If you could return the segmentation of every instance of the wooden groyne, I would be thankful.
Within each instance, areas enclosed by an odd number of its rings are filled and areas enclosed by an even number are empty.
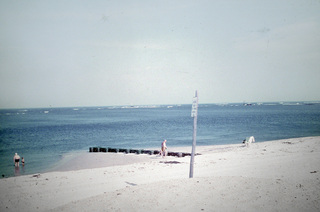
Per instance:
[[[153,150],[137,149],[127,149],[123,148],[99,147],[90,147],[89,150],[89,152],[93,152],[94,153],[99,152],[103,152],[108,153],[106,152],[113,153],[123,153],[127,154],[131,153],[136,154],[142,154],[155,155],[159,155],[161,151],[157,150]],[[168,156],[180,157],[191,156],[191,153],[177,152],[172,152],[168,151],[167,153],[167,157]],[[196,155],[198,155],[197,153]]]

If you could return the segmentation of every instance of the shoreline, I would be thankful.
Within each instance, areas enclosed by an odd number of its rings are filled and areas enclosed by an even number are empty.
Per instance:
[[[98,211],[128,211],[158,211],[162,210],[177,211],[185,210],[190,211],[210,211],[214,208],[218,211],[255,211],[259,210],[268,211],[282,210],[295,211],[309,210],[316,211],[320,209],[320,136],[314,137],[295,138],[253,143],[248,148],[241,144],[206,146],[197,146],[196,152],[202,154],[195,157],[194,172],[194,178],[189,179],[190,157],[168,157],[164,158],[153,155],[141,155],[117,153],[91,153],[85,152],[86,156],[78,155],[61,165],[59,170],[33,175],[26,175],[0,179],[0,211],[63,211]],[[169,151],[191,151],[191,147],[169,147]],[[119,162],[109,162],[118,158]],[[109,164],[105,164],[108,157]]]
[[[156,155],[141,154],[129,153],[115,153],[95,152],[91,152],[83,150],[65,154],[63,159],[52,167],[42,173],[53,172],[75,171],[83,169],[90,169],[107,167],[114,166],[128,165],[141,162],[149,162],[156,159],[160,159],[160,156]],[[203,154],[222,152],[235,150],[243,148],[247,148],[244,144],[240,143],[238,144],[226,144],[210,145],[196,146],[196,153]],[[320,136],[312,136],[308,137],[304,137],[283,139],[267,141],[252,143],[251,147],[258,144],[262,144],[272,142],[289,142],[292,140],[319,138],[320,140]],[[177,152],[182,152],[191,153],[192,146],[172,147],[168,146],[168,151]],[[160,148],[145,148],[145,150],[160,150]],[[185,157],[190,160],[190,155]],[[168,157],[173,159],[177,157]]]
[[[118,155],[130,155],[126,157],[132,160],[128,160],[124,158],[110,155],[106,157],[102,156],[100,157],[96,155],[94,157],[87,154],[100,154],[100,153],[93,153],[89,153],[89,150],[82,149],[84,150],[77,150],[65,153],[59,156],[63,158],[54,163],[49,165],[43,169],[39,171],[35,171],[31,172],[28,165],[25,167],[20,166],[20,169],[12,169],[12,174],[7,175],[3,175],[0,179],[30,175],[42,173],[61,171],[72,171],[84,169],[97,168],[112,166],[120,165],[124,165],[128,164],[151,160],[147,158],[141,159],[144,157],[137,158],[133,156],[137,154],[131,153],[126,154],[124,153],[118,153]],[[206,145],[196,146],[196,153],[198,153],[204,149],[212,147],[215,149],[220,149],[226,146],[226,148],[230,148],[233,146],[242,146],[242,143],[233,143],[229,144],[222,144]],[[186,152],[191,153],[191,143],[190,146],[175,146],[171,147],[170,144],[168,151],[175,152]],[[313,137],[320,137],[320,136],[310,136],[306,137],[290,138],[274,140],[275,141]],[[160,147],[152,147],[148,148],[141,148],[139,149],[152,150],[160,150]],[[259,141],[255,143],[274,142],[272,141]],[[101,153],[102,155],[107,153]],[[115,154],[114,152],[109,154]]]

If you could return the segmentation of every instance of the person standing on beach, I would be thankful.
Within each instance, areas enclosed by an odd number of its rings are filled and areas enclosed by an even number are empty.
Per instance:
[[[166,144],[167,140],[164,140],[162,143],[161,148],[161,152],[160,153],[162,157],[165,157],[167,152],[166,150],[167,148]]]
[[[15,167],[19,167],[20,156],[16,153],[15,154],[13,158],[15,165]]]

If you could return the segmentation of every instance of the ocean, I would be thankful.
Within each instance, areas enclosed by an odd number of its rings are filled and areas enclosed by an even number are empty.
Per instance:
[[[159,149],[162,141],[167,138],[167,145],[170,151],[170,146],[192,146],[193,120],[191,113],[191,105],[156,105],[152,106],[96,107],[17,109],[0,109],[0,176],[8,177],[18,175],[39,173],[48,171],[62,160],[68,154],[88,151],[90,147],[99,146],[103,147],[130,148],[140,149],[145,148],[152,148]],[[295,103],[263,103],[245,104],[241,103],[225,104],[200,104],[198,114],[197,145],[242,144],[242,140],[249,136],[254,136],[256,142],[299,137],[320,136],[320,103],[308,103],[299,102]],[[16,152],[25,159],[26,165],[18,169],[14,168],[13,157]]]

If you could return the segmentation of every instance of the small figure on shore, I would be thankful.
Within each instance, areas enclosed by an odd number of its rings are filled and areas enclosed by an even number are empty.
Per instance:
[[[248,145],[252,143],[255,142],[255,138],[252,136],[248,137],[247,138],[243,140],[243,143],[248,147],[250,146]]]
[[[15,154],[13,158],[15,165],[15,167],[19,167],[20,156],[16,153]]]
[[[22,166],[26,165],[25,164],[25,161],[23,156],[21,159]]]
[[[160,154],[162,157],[165,157],[167,153],[167,150],[166,152],[167,148],[166,144],[167,140],[164,140],[161,145],[161,149]]]

